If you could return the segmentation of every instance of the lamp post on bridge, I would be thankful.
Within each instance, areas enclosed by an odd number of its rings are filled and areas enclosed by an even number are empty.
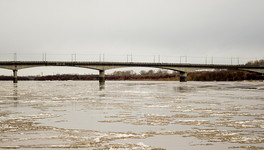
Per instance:
[[[160,63],[160,55],[157,56],[157,61],[156,59],[156,55],[154,55],[154,63],[157,63],[155,62]]]
[[[73,54],[72,53],[71,58],[72,62],[74,62],[75,61],[76,63],[76,54],[77,53]]]
[[[185,63],[187,63],[187,56],[180,56],[180,64],[183,57],[184,59],[185,57]]]
[[[14,61],[17,61],[17,56],[15,52],[14,55]]]
[[[99,62],[103,61],[104,62],[105,61],[105,57],[104,52],[103,54],[99,54]]]
[[[43,61],[46,61],[46,53],[43,53]]]

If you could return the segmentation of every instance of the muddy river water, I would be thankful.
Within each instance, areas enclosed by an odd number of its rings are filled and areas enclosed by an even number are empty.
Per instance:
[[[264,149],[264,82],[192,82],[182,83],[174,81],[107,81],[104,90],[100,90],[97,81],[46,81],[42,82],[30,81],[19,81],[18,85],[10,82],[0,82],[0,149],[71,149],[134,149],[159,150],[166,149],[170,150],[181,149],[190,149],[215,150],[232,149],[236,150],[243,149]]]

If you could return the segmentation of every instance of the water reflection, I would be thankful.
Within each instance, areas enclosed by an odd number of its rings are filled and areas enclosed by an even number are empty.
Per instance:
[[[14,103],[14,107],[17,107],[18,101],[17,103],[18,97],[18,88],[17,83],[14,83],[13,86],[13,97]]]
[[[105,89],[105,85],[99,85],[99,90],[101,91]]]
[[[99,82],[99,89],[100,91],[105,89],[105,83],[103,82]]]
[[[182,85],[175,87],[173,87],[173,90],[176,92],[183,93],[187,93],[192,92],[196,89],[195,88],[186,86],[180,86]]]
[[[263,83],[253,82],[238,83],[230,82],[221,83],[211,82],[189,82],[184,84],[172,82],[131,82],[109,82],[107,85],[108,90],[103,90],[105,86],[99,84],[99,91],[97,82],[78,81],[64,82],[48,82],[22,82],[12,85],[9,83],[1,82],[0,91],[0,124],[1,130],[0,149],[38,148],[51,149],[71,148],[106,149],[110,149],[114,147],[121,149],[174,149],[215,149],[215,150],[236,148],[243,149],[263,149],[263,129],[264,125],[263,114],[264,107],[263,102],[263,91],[255,89],[244,89],[249,86],[264,89]],[[227,87],[241,86],[241,88],[229,88]],[[244,147],[246,143],[249,147]],[[13,107],[14,103],[17,108]]]

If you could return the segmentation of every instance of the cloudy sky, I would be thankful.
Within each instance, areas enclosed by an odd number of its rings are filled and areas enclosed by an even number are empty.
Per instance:
[[[72,59],[72,54],[76,53],[78,60],[100,59],[100,54],[104,54],[106,59],[127,61],[128,57],[125,55],[133,55],[135,59],[150,59],[150,61],[157,60],[159,56],[164,62],[171,57],[185,56],[201,58],[205,62],[204,57],[209,56],[220,57],[224,58],[233,57],[248,58],[264,58],[264,0],[0,0],[0,60],[13,60],[13,53],[17,53],[17,59],[33,60],[36,59],[42,60],[43,53],[46,53],[48,59]]]

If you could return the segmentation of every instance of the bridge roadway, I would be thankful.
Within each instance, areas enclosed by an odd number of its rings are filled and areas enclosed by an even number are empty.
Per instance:
[[[99,72],[99,81],[100,85],[104,85],[105,83],[105,70],[120,68],[129,67],[150,67],[155,68],[166,69],[170,70],[177,71],[180,73],[180,82],[186,82],[187,73],[192,72],[194,72],[198,70],[211,69],[221,69],[236,70],[240,70],[252,72],[256,72],[262,74],[264,74],[264,66],[255,66],[237,65],[233,65],[211,64],[199,64],[177,63],[154,63],[132,62],[98,62],[80,61],[82,62],[76,61],[0,61],[0,68],[6,69],[13,70],[13,82],[17,84],[17,74],[18,70],[27,68],[47,66],[61,66],[78,67],[98,70]]]

